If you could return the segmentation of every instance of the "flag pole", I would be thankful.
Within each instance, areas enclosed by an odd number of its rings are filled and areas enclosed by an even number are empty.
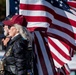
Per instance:
[[[10,9],[9,4],[9,0],[6,0],[6,16],[10,15],[9,14],[9,7]]]

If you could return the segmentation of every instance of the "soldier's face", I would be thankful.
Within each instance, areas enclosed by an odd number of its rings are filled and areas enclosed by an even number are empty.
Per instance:
[[[13,26],[9,29],[9,36],[14,37],[17,33],[17,29]]]
[[[3,28],[4,28],[4,35],[7,36],[9,31],[8,26],[5,25]]]

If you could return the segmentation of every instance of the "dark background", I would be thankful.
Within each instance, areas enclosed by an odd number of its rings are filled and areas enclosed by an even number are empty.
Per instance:
[[[4,20],[5,16],[6,16],[6,0],[0,0],[0,21]]]
[[[5,18],[6,17],[6,0],[0,0],[0,22],[3,21]],[[0,39],[0,54],[2,50],[2,46],[1,46],[1,39]],[[0,34],[2,34],[2,31],[1,31],[2,30],[2,26],[0,26]],[[1,35],[0,35],[1,36]]]

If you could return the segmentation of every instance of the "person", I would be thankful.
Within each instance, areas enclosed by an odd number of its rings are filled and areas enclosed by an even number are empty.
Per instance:
[[[5,25],[3,28],[4,30],[4,37],[2,39],[2,50],[6,50],[6,47],[10,40],[10,36],[9,38],[8,35],[9,30],[8,26]]]
[[[31,71],[31,61],[32,55],[30,50],[32,50],[32,39],[31,35],[27,29],[26,28],[27,22],[24,16],[20,15],[14,15],[11,19],[7,20],[5,20],[4,19],[3,24],[8,26],[9,27],[8,38],[10,37],[10,39],[9,44],[7,40],[8,45],[6,46],[6,50],[4,58],[4,65],[5,71],[5,75],[31,75],[32,72],[28,72],[30,70]],[[29,46],[29,50],[28,48]]]
[[[6,50],[6,47],[10,40],[10,37],[8,37],[9,28],[6,24],[5,26],[1,21],[2,25],[1,24],[3,31],[2,36],[3,34],[2,41],[2,50]],[[9,20],[12,16],[13,15],[9,15],[3,20]]]

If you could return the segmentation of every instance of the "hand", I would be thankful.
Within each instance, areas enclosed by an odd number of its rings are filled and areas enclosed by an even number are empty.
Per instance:
[[[1,72],[0,70],[0,75],[4,75],[4,70],[2,70]]]
[[[8,41],[9,43],[10,38],[8,37],[4,38],[6,39],[2,39],[3,45],[6,46],[7,46]]]

